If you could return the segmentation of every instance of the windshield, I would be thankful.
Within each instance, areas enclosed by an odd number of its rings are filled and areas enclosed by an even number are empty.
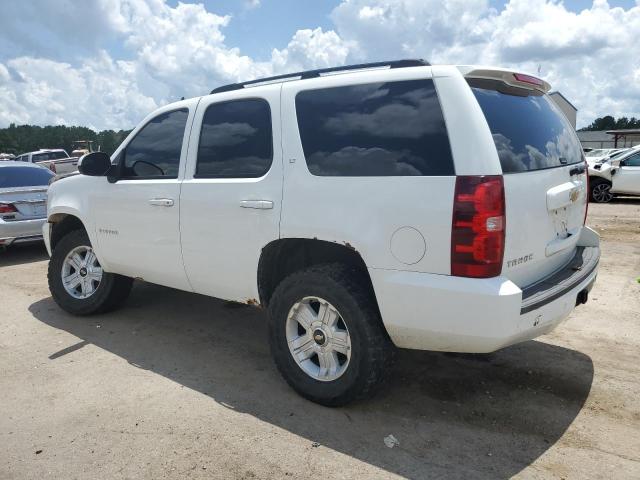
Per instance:
[[[482,79],[469,79],[472,90],[488,122],[504,173],[516,173],[558,167],[582,162],[582,148],[573,128],[548,96],[537,91],[509,86],[502,82]]]
[[[36,154],[32,155],[32,161],[35,162],[67,158],[67,155],[61,151],[56,152],[48,152]]]
[[[9,166],[5,167],[0,167],[0,188],[10,188],[36,186],[47,186],[50,180],[54,175],[50,170],[43,168],[39,168],[16,166]]]
[[[627,149],[625,149],[625,150],[617,152],[609,157],[609,160],[614,160],[624,156],[631,152]]]
[[[587,157],[596,157],[604,155],[607,153],[607,150],[598,149],[587,152],[585,155]]]

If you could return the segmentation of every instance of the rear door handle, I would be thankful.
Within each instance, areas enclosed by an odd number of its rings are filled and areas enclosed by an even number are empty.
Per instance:
[[[174,205],[174,200],[169,198],[154,198],[149,200],[149,204],[153,206],[159,206],[170,207]]]
[[[239,203],[242,208],[261,209],[273,209],[273,201],[267,200],[243,200]]]

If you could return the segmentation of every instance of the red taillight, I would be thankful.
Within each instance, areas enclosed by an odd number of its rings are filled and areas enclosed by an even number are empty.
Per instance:
[[[503,180],[502,176],[457,176],[454,200],[451,245],[451,274],[455,276],[482,278],[498,276],[501,272],[504,251],[505,233],[505,205]]]
[[[16,213],[18,211],[17,210],[14,205],[10,204],[0,204],[0,214]]]
[[[534,85],[539,86],[543,86],[544,84],[543,80],[540,79],[529,75],[518,73],[513,73],[514,77],[517,81]]]

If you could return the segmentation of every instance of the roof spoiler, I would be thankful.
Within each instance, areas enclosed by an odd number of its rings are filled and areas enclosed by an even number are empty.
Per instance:
[[[522,88],[535,89],[547,93],[551,90],[551,85],[546,81],[534,76],[509,70],[501,70],[490,68],[462,66],[459,69],[466,78],[481,78],[501,81],[509,85]]]

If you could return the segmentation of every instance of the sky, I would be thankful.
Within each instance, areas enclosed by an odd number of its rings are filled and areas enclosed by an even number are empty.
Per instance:
[[[640,117],[640,0],[207,0],[201,1],[151,0],[0,0],[0,128],[13,123],[81,125],[97,129],[130,129],[153,109],[184,97],[202,96],[218,85],[292,71],[399,58],[423,58],[434,64],[480,64],[508,67],[541,76],[578,108],[578,128],[605,114]]]

